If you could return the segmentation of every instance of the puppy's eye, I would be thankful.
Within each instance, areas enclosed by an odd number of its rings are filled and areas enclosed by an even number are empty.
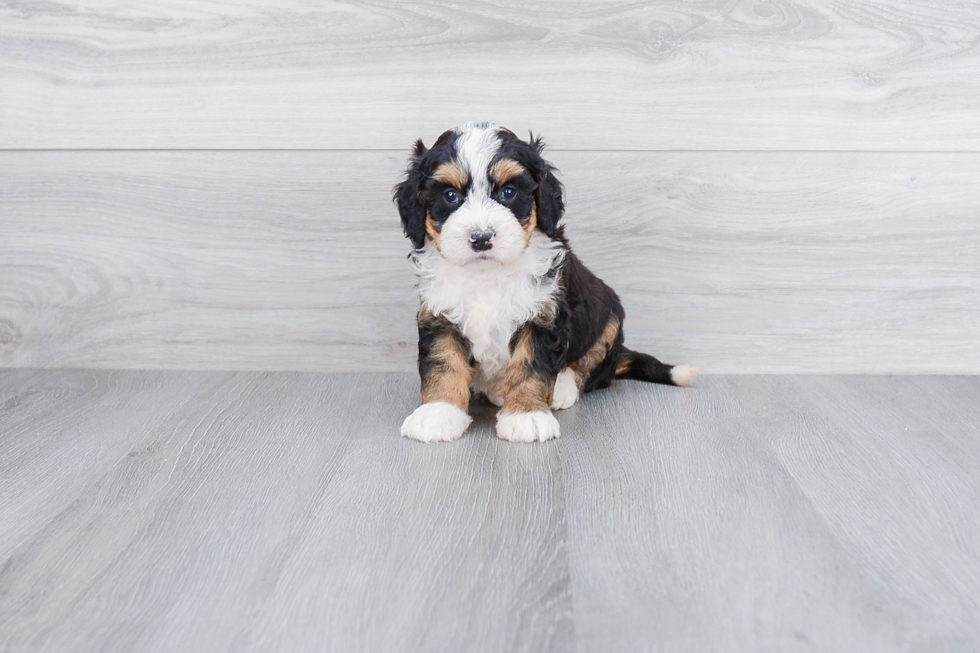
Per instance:
[[[448,189],[444,194],[444,198],[447,203],[452,204],[457,204],[461,199],[460,195],[457,190],[452,189]]]
[[[499,195],[500,199],[504,201],[508,201],[513,199],[516,195],[516,190],[512,187],[507,186],[500,190]]]

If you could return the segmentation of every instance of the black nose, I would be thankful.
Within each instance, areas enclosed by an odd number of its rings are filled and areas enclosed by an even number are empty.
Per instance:
[[[492,249],[492,239],[494,235],[494,232],[489,230],[472,231],[470,237],[471,247],[476,251],[486,251]]]

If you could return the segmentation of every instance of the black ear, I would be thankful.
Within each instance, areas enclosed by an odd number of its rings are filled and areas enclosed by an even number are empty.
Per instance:
[[[532,172],[538,185],[536,191],[537,213],[537,223],[540,229],[550,238],[562,235],[559,223],[564,211],[563,187],[554,174],[557,169],[548,162],[543,159],[542,154],[544,147],[543,141],[540,137],[534,138],[532,133],[529,142],[532,153],[531,162]]]
[[[409,161],[405,179],[394,188],[394,201],[399,209],[404,234],[409,238],[416,249],[420,249],[424,246],[425,236],[425,219],[426,211],[425,204],[422,194],[422,185],[424,181],[424,174],[421,167],[421,161],[427,150],[420,138],[416,143]]]

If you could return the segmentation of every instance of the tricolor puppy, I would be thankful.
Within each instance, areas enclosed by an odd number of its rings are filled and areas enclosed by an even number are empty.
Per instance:
[[[422,404],[402,424],[401,435],[420,441],[450,441],[462,436],[472,421],[467,411],[472,391],[500,407],[496,422],[496,436],[514,442],[545,441],[559,436],[559,425],[550,410],[571,407],[582,393],[609,386],[617,377],[683,386],[693,379],[699,368],[665,365],[653,357],[623,347],[624,310],[616,293],[592,273],[576,258],[562,232],[563,189],[543,155],[541,138],[524,142],[510,131],[489,123],[468,123],[442,134],[429,150],[420,139],[415,145],[405,180],[395,188],[395,197],[405,234],[416,248],[409,257],[417,277],[421,304],[418,319]]]

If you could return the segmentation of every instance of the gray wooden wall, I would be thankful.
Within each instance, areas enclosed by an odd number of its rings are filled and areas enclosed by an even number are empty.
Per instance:
[[[475,118],[545,135],[567,187],[569,237],[584,260],[620,292],[627,309],[627,343],[675,362],[692,362],[715,372],[980,372],[980,2],[748,0],[562,2],[216,2],[165,0],[140,6],[90,1],[4,2],[0,9],[0,366],[336,370],[407,370],[414,366],[414,304],[405,259],[408,249],[389,198],[413,138],[431,140],[447,127]]]

